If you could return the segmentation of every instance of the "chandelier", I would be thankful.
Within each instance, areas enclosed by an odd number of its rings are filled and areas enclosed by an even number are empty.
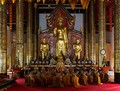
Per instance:
[[[89,1],[91,0],[68,0],[69,4],[70,4],[72,9],[74,10],[75,6],[78,2],[80,2],[83,8],[83,9],[87,9],[88,7]],[[47,0],[23,0],[25,1],[32,2],[33,1],[38,3],[41,2],[42,2],[44,5]],[[57,5],[59,2],[60,2],[64,4],[67,0],[52,0],[56,2]],[[2,4],[6,3],[4,2],[8,0],[0,0],[1,4]],[[14,2],[15,4],[16,0],[11,0],[13,4]]]

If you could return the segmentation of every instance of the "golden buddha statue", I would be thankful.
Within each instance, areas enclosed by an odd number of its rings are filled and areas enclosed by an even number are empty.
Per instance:
[[[80,40],[76,40],[76,44],[73,45],[74,53],[75,51],[75,56],[79,58],[77,59],[80,59],[80,55],[82,54],[80,54],[82,50],[82,45],[80,44]]]
[[[40,50],[42,53],[42,60],[44,60],[45,56],[47,59],[48,56],[49,46],[46,42],[46,39],[44,37],[43,42],[40,46]]]
[[[54,35],[57,36],[56,50],[56,56],[58,57],[63,54],[64,55],[66,55],[66,49],[68,41],[67,36],[67,31],[66,27],[63,27],[63,19],[64,18],[60,17],[58,19],[58,25],[55,29],[54,27]]]

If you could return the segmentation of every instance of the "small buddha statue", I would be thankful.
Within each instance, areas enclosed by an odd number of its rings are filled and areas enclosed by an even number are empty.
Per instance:
[[[58,58],[56,67],[58,67],[56,68],[61,70],[59,71],[63,71],[65,68],[63,57],[61,54]]]
[[[75,55],[79,60],[80,58],[80,57],[82,49],[82,45],[80,44],[80,40],[77,39],[76,42],[77,43],[73,45],[73,49],[75,53]]]
[[[44,37],[43,42],[40,46],[40,50],[42,53],[42,60],[46,59],[44,58],[46,57],[47,59],[48,55],[49,47],[48,43],[46,43],[46,39]]]

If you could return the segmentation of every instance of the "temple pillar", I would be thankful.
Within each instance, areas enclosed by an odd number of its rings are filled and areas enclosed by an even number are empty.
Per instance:
[[[24,0],[17,0],[16,3],[16,66],[23,67],[24,64],[23,59],[24,55],[23,54],[24,49],[23,42],[24,42],[23,39],[24,35],[23,37],[24,27],[24,12],[23,7],[24,9],[24,3],[23,5]]]
[[[103,45],[106,51],[106,5],[105,0],[103,4],[103,8],[104,20],[103,18],[104,22],[103,24],[105,25],[103,25],[104,29],[103,31],[104,33],[103,39],[104,37],[103,41]],[[106,54],[105,53],[105,55],[106,55]]]
[[[0,2],[0,74],[2,71],[2,6]]]
[[[33,51],[34,55],[34,60],[36,60],[38,55],[37,54],[37,31],[38,29],[37,24],[38,26],[37,21],[37,3],[35,3],[34,6],[34,32],[33,37],[34,35],[34,39],[33,42],[34,40],[33,47],[34,47],[33,49],[34,53]]]
[[[98,36],[98,63],[99,67],[102,67],[103,57],[107,54],[101,54],[101,50],[104,49],[105,51],[106,47],[105,49],[106,41],[106,24],[105,20],[106,22],[105,17],[105,1],[103,0],[98,0],[98,33],[99,31]]]
[[[115,81],[116,83],[120,83],[120,0],[115,0],[114,9],[114,62],[115,66],[114,64],[115,71],[114,69],[115,74],[114,78],[115,76]]]
[[[94,13],[94,0],[90,0],[89,11],[89,22],[90,36],[90,60],[92,60],[95,65],[96,63],[96,58],[95,51],[96,53],[95,48],[95,26]]]
[[[2,12],[1,16],[2,14],[1,21],[1,35],[2,33],[1,38],[1,44],[2,42],[1,47],[1,55],[2,53],[1,58],[1,73],[7,73],[7,13],[6,4],[6,0],[5,2],[2,6],[1,12]]]
[[[33,10],[32,4],[32,0],[28,0],[28,20],[27,33],[27,64],[29,64],[32,59],[33,61],[33,44],[32,37],[33,23],[33,13],[32,8]]]
[[[85,35],[85,57],[88,58],[89,58],[89,52],[88,48],[89,50],[88,39],[88,34],[89,36],[88,31],[88,11],[87,9],[84,15],[84,23],[85,27],[84,25],[85,33],[84,31]]]

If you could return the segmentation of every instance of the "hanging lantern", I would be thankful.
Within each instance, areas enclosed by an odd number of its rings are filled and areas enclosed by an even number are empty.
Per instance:
[[[28,0],[28,2],[32,2],[34,0]]]
[[[45,0],[42,0],[43,4],[45,4]]]
[[[11,32],[12,30],[12,4],[10,4],[9,9],[9,25]]]
[[[112,32],[112,21],[113,13],[112,6],[110,6],[109,9],[109,16],[110,28],[110,32]]]
[[[73,11],[78,0],[69,0],[69,2],[71,6],[71,7]]]
[[[6,0],[1,0],[1,4],[3,5],[5,1]]]
[[[62,0],[60,1],[64,4],[66,0]]]
[[[82,4],[82,8],[85,9],[87,9],[89,4],[90,0],[80,0],[81,4]]]
[[[42,0],[37,0],[37,4],[38,3]]]
[[[12,0],[12,1],[14,4],[16,0]]]
[[[59,2],[59,0],[55,0],[56,2],[57,5]]]

